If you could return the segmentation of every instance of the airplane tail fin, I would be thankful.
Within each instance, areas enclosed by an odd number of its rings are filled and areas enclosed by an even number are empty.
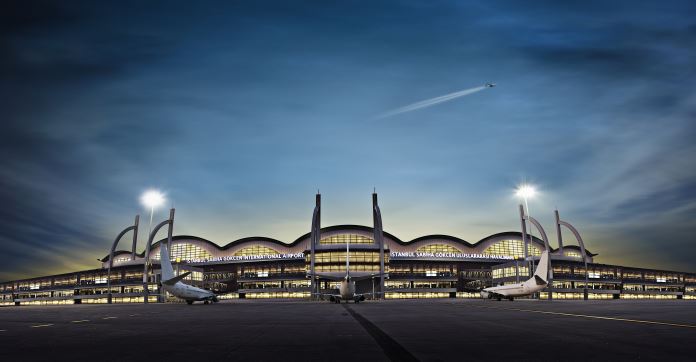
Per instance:
[[[163,284],[171,286],[182,280],[186,277],[192,273],[189,271],[173,278],[162,281],[162,285]]]
[[[169,242],[164,242],[160,244],[160,255],[161,271],[162,275],[161,278],[163,281],[167,281],[172,280],[175,276],[170,258],[168,247],[169,249]]]
[[[547,250],[542,253],[536,269],[534,273],[534,278],[537,284],[539,285],[548,283],[548,276],[549,254]]]
[[[350,277],[350,270],[349,263],[350,255],[349,246],[350,242],[348,239],[346,242],[346,276],[349,277]]]

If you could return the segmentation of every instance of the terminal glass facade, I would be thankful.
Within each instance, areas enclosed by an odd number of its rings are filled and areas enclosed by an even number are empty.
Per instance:
[[[246,247],[238,251],[233,255],[237,256],[241,256],[260,255],[271,255],[280,254],[277,250],[264,246],[258,245],[254,245],[256,246]]]
[[[517,258],[524,257],[524,243],[520,240],[502,240],[492,245],[485,249],[484,254],[499,255],[511,256]],[[539,256],[541,253],[539,249],[534,245],[530,245],[530,251],[529,255]]]
[[[352,234],[340,234],[329,237],[320,240],[320,244],[344,244],[348,243],[353,244],[370,244],[375,243],[373,239],[362,235]]]
[[[418,248],[416,252],[425,253],[461,253],[461,250],[458,249],[449,245],[443,244],[431,244]]]

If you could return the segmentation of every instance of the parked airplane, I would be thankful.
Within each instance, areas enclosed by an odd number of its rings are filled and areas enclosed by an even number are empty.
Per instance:
[[[206,304],[219,301],[217,297],[212,291],[206,290],[185,284],[181,281],[192,272],[187,272],[175,277],[168,249],[168,243],[160,243],[160,256],[162,276],[162,286],[164,290],[177,297],[186,300],[187,304],[191,305],[195,301],[202,301]]]
[[[532,278],[529,279],[523,283],[517,284],[506,285],[484,288],[480,293],[483,298],[493,299],[494,298],[499,301],[503,298],[513,301],[514,297],[526,296],[542,290],[548,285],[548,272],[549,256],[548,251],[544,251],[541,255],[539,262]]]
[[[373,293],[356,293],[356,281],[367,279],[380,276],[380,274],[373,274],[365,276],[355,277],[350,277],[349,256],[349,243],[346,243],[346,275],[343,277],[338,277],[330,275],[314,274],[308,273],[308,276],[315,278],[317,277],[332,280],[340,280],[339,289],[339,294],[317,293],[314,295],[319,295],[324,297],[328,297],[330,301],[337,303],[341,303],[342,299],[346,301],[346,303],[350,300],[354,301],[355,304],[365,300],[365,295],[370,295]]]

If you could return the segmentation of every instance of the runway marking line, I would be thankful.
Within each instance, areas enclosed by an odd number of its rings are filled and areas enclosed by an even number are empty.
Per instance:
[[[132,314],[128,316],[130,316],[131,317],[139,315],[137,314]]]
[[[49,327],[55,325],[53,324],[41,324],[37,325],[29,326],[32,328],[36,328]]]
[[[72,323],[80,323],[89,322],[89,320],[85,320],[87,319],[83,320],[76,320],[70,322]]]
[[[115,319],[119,317],[112,316],[108,316],[108,317],[101,318],[105,320],[110,319]]]
[[[696,328],[696,325],[683,324],[666,322],[652,321],[632,319],[615,317],[609,317],[590,315],[559,312],[544,311],[527,309],[513,308],[507,308],[484,306],[473,306],[475,307],[482,308],[517,311],[536,313],[556,315],[575,317],[593,319],[608,320],[628,322],[637,323],[650,324],[671,326],[675,327],[690,328]]]

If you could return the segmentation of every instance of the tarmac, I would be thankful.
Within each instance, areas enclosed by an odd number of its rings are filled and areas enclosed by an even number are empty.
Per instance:
[[[577,360],[610,361],[625,360],[694,361],[696,357],[696,301],[686,300],[658,301],[549,301],[526,300],[504,301],[453,299],[365,301],[358,304],[339,304],[301,300],[232,300],[210,305],[178,303],[1,307],[0,312],[0,357],[4,360],[44,361],[49,360],[92,361],[171,360],[178,361],[211,360],[260,361],[382,361],[539,360]]]

